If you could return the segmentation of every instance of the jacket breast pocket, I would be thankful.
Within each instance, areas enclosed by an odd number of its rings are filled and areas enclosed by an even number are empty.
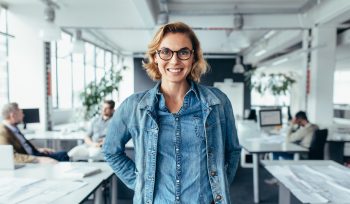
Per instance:
[[[193,118],[194,127],[196,136],[201,139],[204,139],[205,137],[204,126],[203,119],[199,117],[195,116]]]

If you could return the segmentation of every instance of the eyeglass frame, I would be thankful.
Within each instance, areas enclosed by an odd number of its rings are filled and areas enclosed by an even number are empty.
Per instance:
[[[168,59],[164,59],[160,56],[160,52],[163,50],[159,49],[161,50],[156,50],[156,52],[160,58],[161,59],[165,61],[168,61],[172,59],[174,55],[174,53],[176,53],[176,57],[180,60],[182,60],[182,61],[190,59],[195,50],[193,48],[192,50],[186,47],[180,49],[176,51],[174,51],[169,48],[164,47],[167,49],[172,53],[170,58]],[[186,59],[182,59],[178,56],[178,52],[184,49],[188,49],[190,52],[190,54],[188,58]]]

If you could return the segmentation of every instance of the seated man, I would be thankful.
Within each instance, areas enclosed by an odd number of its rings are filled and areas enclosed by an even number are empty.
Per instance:
[[[88,157],[95,157],[103,159],[101,152],[101,147],[104,141],[104,137],[106,136],[106,131],[114,112],[115,102],[112,100],[105,100],[102,105],[101,111],[101,115],[95,117],[91,120],[90,125],[87,132],[87,136],[84,139],[85,144],[76,147],[69,151],[68,155],[71,157],[85,158]]]
[[[4,106],[2,110],[2,114],[3,120],[0,126],[0,144],[8,144],[14,146],[14,156],[15,162],[20,163],[37,163],[35,162],[44,163],[55,163],[58,161],[69,161],[69,158],[66,152],[63,151],[59,152],[53,152],[53,150],[46,148],[37,148],[29,141],[25,137],[20,131],[17,126],[18,124],[22,122],[24,115],[22,111],[19,107],[17,103],[9,103]]]
[[[314,132],[318,129],[318,125],[312,124],[308,121],[306,113],[302,111],[298,111],[300,112],[296,113],[295,117],[292,121],[292,124],[289,130],[286,138],[286,142],[291,142],[296,143],[306,148],[309,148],[311,143]],[[293,154],[287,153],[274,153],[273,155],[273,159],[277,161],[280,157],[283,159],[289,159],[289,160],[293,159]]]

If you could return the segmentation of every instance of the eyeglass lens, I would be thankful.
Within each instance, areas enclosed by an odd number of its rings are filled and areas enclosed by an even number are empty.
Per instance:
[[[180,60],[186,60],[190,58],[193,51],[188,48],[183,48],[177,51],[173,51],[171,49],[167,48],[161,48],[158,52],[159,57],[164,60],[169,60],[173,57],[174,53],[175,52],[176,52],[177,56]]]

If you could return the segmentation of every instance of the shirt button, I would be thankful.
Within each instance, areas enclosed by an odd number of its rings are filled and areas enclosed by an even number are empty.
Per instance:
[[[217,195],[216,197],[216,201],[223,199],[222,198],[222,196],[221,195]]]
[[[180,197],[176,196],[176,200],[179,200],[179,198]]]
[[[175,181],[178,183],[181,181],[177,180]]]
[[[174,119],[177,121],[180,119],[177,117]]]
[[[217,175],[216,171],[211,171],[211,176],[216,176]]]
[[[179,148],[176,148],[176,151],[179,151]]]

